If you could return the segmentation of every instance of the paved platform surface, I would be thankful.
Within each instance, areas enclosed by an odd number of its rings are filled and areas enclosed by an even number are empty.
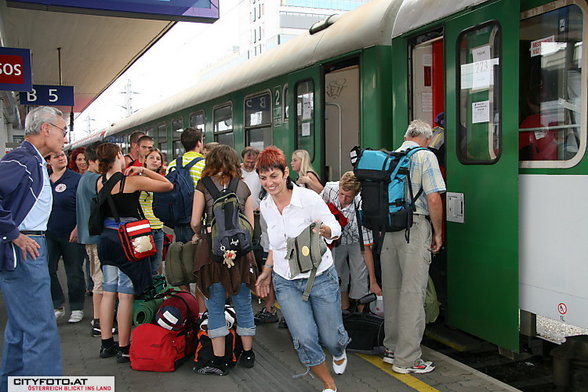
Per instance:
[[[293,379],[293,375],[304,373],[305,369],[299,362],[287,330],[278,328],[276,323],[258,326],[254,347],[256,363],[253,369],[235,368],[225,377],[200,375],[193,372],[189,360],[173,373],[157,373],[133,371],[128,364],[118,364],[114,358],[99,359],[100,338],[90,336],[91,297],[87,297],[85,308],[86,317],[78,324],[67,324],[68,314],[57,322],[61,339],[65,376],[115,375],[116,391],[144,392],[167,391],[179,392],[184,391],[230,392],[245,391],[300,392],[321,391],[321,382],[308,376]],[[411,391],[446,392],[518,391],[501,382],[491,378],[448,357],[425,347],[423,357],[427,360],[433,360],[437,367],[434,372],[422,375],[402,375],[392,372],[391,366],[383,363],[380,357],[349,353],[349,363],[345,375],[335,376],[339,391],[382,391],[407,392]],[[0,296],[0,326],[3,333],[6,320],[5,308]],[[258,308],[257,299],[253,307]]]

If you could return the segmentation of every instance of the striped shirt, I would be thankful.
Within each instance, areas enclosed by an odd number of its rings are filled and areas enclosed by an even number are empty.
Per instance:
[[[332,203],[348,220],[347,225],[342,228],[342,233],[340,237],[340,244],[347,245],[360,242],[359,234],[356,210],[356,206],[361,205],[361,197],[358,193],[351,204],[343,208],[339,200],[339,182],[327,182],[321,194],[323,200],[327,203]],[[374,244],[372,231],[363,226],[362,227],[363,244],[370,246]]]
[[[150,222],[151,229],[163,229],[163,222],[158,219],[154,214],[152,206],[153,200],[153,192],[141,191],[139,201],[144,214],[146,219]]]
[[[440,171],[438,162],[436,157],[432,151],[427,149],[416,152],[412,155],[410,165],[410,174],[413,194],[416,195],[422,187],[423,191],[415,203],[416,207],[416,214],[429,215],[429,211],[426,196],[427,195],[435,192],[442,193],[446,191],[446,186],[444,180]],[[403,151],[409,148],[413,148],[419,146],[415,141],[405,141],[397,151]],[[409,191],[407,188],[407,193],[406,200],[410,200]]]
[[[203,159],[197,163],[190,169],[190,173],[194,184],[194,190],[198,182],[201,177],[203,170],[205,166],[205,160]],[[198,157],[204,158],[203,155],[194,151],[189,151],[184,154],[182,158],[182,165],[185,166],[191,162],[194,159]],[[176,166],[176,160],[174,160],[168,164],[167,173],[169,173],[171,169]]]

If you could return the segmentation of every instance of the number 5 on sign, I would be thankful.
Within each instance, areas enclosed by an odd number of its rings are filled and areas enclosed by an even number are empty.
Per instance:
[[[61,106],[74,106],[74,86],[61,86],[39,85],[33,85],[33,89],[28,92],[24,92],[20,93],[20,103],[24,105],[38,105]]]

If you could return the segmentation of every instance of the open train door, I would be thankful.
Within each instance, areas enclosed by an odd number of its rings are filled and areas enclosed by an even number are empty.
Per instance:
[[[447,196],[446,201],[447,211],[448,289],[447,322],[453,326],[513,351],[519,350],[518,255],[518,86],[519,1],[500,0],[474,8],[451,19],[444,26],[445,51],[446,103]]]

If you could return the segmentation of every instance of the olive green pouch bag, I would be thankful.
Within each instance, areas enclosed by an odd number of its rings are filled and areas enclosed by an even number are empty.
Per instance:
[[[295,276],[301,273],[310,272],[310,274],[302,299],[307,302],[319,266],[322,260],[322,256],[327,251],[327,246],[325,242],[321,237],[319,233],[319,229],[322,222],[313,222],[307,227],[296,237],[287,239],[287,249],[286,258],[289,262],[291,276]]]

